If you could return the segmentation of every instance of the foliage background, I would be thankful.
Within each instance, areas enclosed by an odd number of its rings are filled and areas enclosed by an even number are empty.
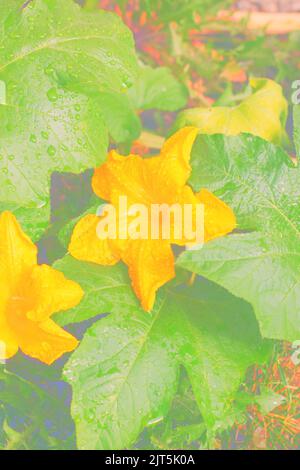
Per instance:
[[[281,84],[290,103],[292,83],[299,78],[300,32],[275,36],[266,34],[263,30],[245,30],[244,25],[215,21],[216,12],[231,5],[230,1],[201,2],[199,14],[195,16],[195,7],[200,3],[188,1],[182,10],[171,8],[167,1],[122,1],[116,2],[103,0],[99,2],[87,1],[86,8],[102,8],[116,11],[134,33],[140,61],[150,67],[169,67],[161,76],[152,78],[152,89],[143,95],[143,111],[136,96],[131,96],[138,110],[139,120],[131,120],[129,132],[131,139],[119,134],[114,139],[120,150],[135,149],[146,154],[157,147],[157,136],[164,136],[170,132],[178,111],[188,103],[189,107],[215,104],[230,105],[240,102],[247,94],[246,85],[250,75],[269,77]],[[5,449],[76,449],[75,429],[70,414],[71,388],[61,377],[61,371],[67,359],[63,358],[50,368],[19,354],[1,371],[0,445]],[[290,343],[276,342],[272,350],[272,356],[265,366],[251,368],[241,388],[234,417],[229,415],[223,429],[209,444],[215,448],[261,449],[272,448],[299,448],[300,371],[291,361],[292,350]],[[51,184],[51,225],[39,243],[40,262],[52,263],[65,254],[65,243],[70,233],[69,219],[75,219],[95,203],[90,187],[91,170],[78,175],[53,173]],[[171,448],[205,448],[208,444],[205,428],[185,371],[181,370],[180,386],[166,419],[150,423],[133,447],[162,449]],[[104,315],[99,315],[95,318],[67,328],[81,339],[87,328]],[[286,149],[294,154],[295,150],[292,145],[292,121],[290,117],[287,128],[291,139]],[[163,82],[166,86],[166,95],[156,92]],[[249,2],[238,2],[237,7],[248,8]],[[268,2],[278,8],[281,3]],[[258,2],[250,2],[255,9]],[[205,19],[199,23],[201,13]],[[144,132],[139,136],[140,125]],[[293,2],[291,8],[298,8]]]

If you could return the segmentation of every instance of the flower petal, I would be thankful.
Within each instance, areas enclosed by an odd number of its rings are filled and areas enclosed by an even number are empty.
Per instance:
[[[0,294],[5,294],[2,290],[2,286],[5,286],[7,294],[7,287],[12,290],[19,281],[20,277],[30,270],[37,262],[37,249],[26,234],[22,230],[14,215],[6,210],[0,216]]]
[[[103,199],[118,205],[120,196],[127,196],[127,204],[141,203],[145,204],[154,203],[169,203],[176,202],[176,195],[182,188],[189,177],[191,169],[189,163],[192,146],[198,133],[198,129],[194,127],[187,127],[179,131],[169,139],[165,143],[159,156],[151,158],[142,158],[136,155],[122,156],[113,151],[109,153],[107,162],[103,164],[100,168],[96,169],[92,181],[92,186],[95,193]]]
[[[129,274],[132,281],[133,288],[143,307],[147,311],[151,311],[154,304],[156,291],[163,285],[175,277],[174,258],[169,242],[158,240],[131,240],[128,244],[128,248],[122,255],[122,260],[129,266]]]
[[[189,162],[193,145],[199,132],[198,128],[194,127],[185,127],[177,132],[165,142],[160,154],[161,163],[159,172],[157,176],[160,180],[165,179],[165,183],[171,184],[180,187],[184,186],[190,175],[191,169]]]
[[[53,313],[69,309],[77,305],[81,300],[84,294],[82,289],[77,283],[67,279],[65,277],[62,273],[46,265],[41,265],[33,268],[29,281],[28,290],[31,296],[34,300],[34,308],[26,314],[29,319],[36,321],[43,321],[49,318]]]
[[[0,360],[4,360],[10,358],[16,354],[18,350],[18,345],[17,340],[13,332],[10,328],[5,318],[3,317],[2,316],[0,323]]]
[[[61,328],[50,319],[39,323],[29,320],[25,320],[22,325],[22,330],[20,327],[17,337],[18,343],[23,353],[31,357],[39,360],[49,365],[59,358],[65,353],[74,350],[78,344],[78,340],[72,335]]]
[[[12,213],[5,211],[0,216],[0,342],[0,353],[1,359],[7,359],[15,355],[18,350],[18,345],[16,337],[7,320],[6,316],[8,303],[16,288],[23,276],[27,277],[32,268],[37,261],[37,248],[23,232],[15,217]]]
[[[206,189],[202,189],[197,195],[198,201],[204,204],[204,215],[205,219],[204,234],[204,241],[207,242],[215,238],[223,236],[233,231],[236,227],[236,218],[231,208],[225,203],[213,194]]]
[[[178,223],[173,217],[171,225],[171,238],[170,243],[182,246],[193,243],[194,239],[187,238],[186,231],[189,230],[191,234],[195,234],[195,241],[196,243],[197,232],[197,215],[196,211],[197,209],[197,205],[201,203],[190,187],[186,185],[183,188],[180,194],[178,194],[178,202],[182,215],[181,219],[178,227]],[[190,206],[192,219],[188,221],[185,206]],[[201,235],[203,232],[202,224],[203,226],[203,216],[199,221],[201,224]],[[182,235],[178,237],[177,233]],[[190,213],[188,211],[188,216]]]
[[[108,239],[100,239],[97,235],[97,227],[101,218],[92,214],[84,217],[78,222],[74,229],[69,247],[69,251],[72,256],[77,259],[92,262],[103,265],[114,265],[120,260],[119,256],[114,252]]]
[[[166,141],[159,156],[146,159],[133,155],[126,157],[119,155],[114,151],[110,152],[107,162],[95,171],[92,184],[94,190],[101,198],[111,202],[118,216],[115,225],[121,225],[120,221],[123,217],[129,222],[136,211],[131,208],[131,204],[142,204],[149,211],[151,204],[156,204],[155,212],[160,212],[154,223],[156,232],[168,219],[171,230],[164,237],[165,230],[158,230],[160,239],[143,239],[133,240],[128,237],[124,240],[118,237],[118,226],[115,238],[102,240],[96,236],[99,216],[87,216],[78,223],[74,231],[69,249],[70,253],[76,258],[101,264],[115,264],[120,258],[128,265],[133,287],[145,310],[151,310],[154,305],[156,290],[175,276],[174,259],[170,244],[175,243],[181,245],[203,242],[197,234],[194,239],[186,236],[183,216],[181,219],[172,213],[179,206],[182,215],[182,205],[188,204],[192,206],[192,211],[197,214],[197,204],[204,204],[204,242],[233,230],[236,224],[235,216],[229,207],[205,189],[196,195],[186,183],[189,177],[191,169],[189,162],[193,144],[198,134],[198,128],[188,127],[182,129]],[[193,216],[192,225],[188,234],[193,236],[191,229],[196,233],[197,218]],[[126,209],[118,198],[127,196]],[[176,230],[178,223],[181,227],[180,236]],[[169,213],[165,212],[165,206],[169,207]]]
[[[144,159],[137,155],[133,155],[123,156],[112,150],[108,155],[108,160],[95,171],[92,181],[92,187],[95,193],[102,199],[118,204],[120,196],[126,196],[129,204],[140,202],[143,203],[151,202],[151,195],[148,189],[147,181],[149,177]]]
[[[236,219],[234,214],[230,207],[217,197],[205,189],[196,195],[189,186],[185,186],[182,191],[178,199],[180,205],[183,213],[181,230],[182,238],[175,237],[175,231],[174,220],[172,221],[171,232],[172,234],[171,243],[181,246],[205,243],[213,239],[230,233],[236,226]],[[187,219],[184,207],[190,205],[192,209],[192,220]],[[198,221],[196,209],[199,204],[203,205],[204,212],[198,211]],[[195,239],[187,238],[186,232],[189,231],[189,234],[195,236]],[[201,225],[199,230],[199,223]],[[204,221],[204,230],[203,226]]]

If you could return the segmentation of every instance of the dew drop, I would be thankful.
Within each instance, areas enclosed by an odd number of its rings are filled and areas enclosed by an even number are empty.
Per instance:
[[[50,145],[47,150],[48,155],[52,157],[56,154],[56,148],[52,145]]]
[[[54,71],[53,67],[50,65],[48,65],[44,70],[45,74],[49,76],[49,75],[53,75]]]
[[[49,134],[45,131],[43,131],[42,130],[41,135],[46,141],[49,137]]]
[[[49,101],[54,102],[56,102],[58,99],[59,98],[56,88],[52,88],[50,89],[49,89],[47,93],[47,98],[48,96]]]

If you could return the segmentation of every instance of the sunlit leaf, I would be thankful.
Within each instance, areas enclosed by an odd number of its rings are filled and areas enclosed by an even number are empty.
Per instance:
[[[252,364],[264,360],[266,351],[259,334],[256,322],[250,307],[214,285],[204,281],[197,281],[193,288],[179,288],[171,287],[160,295],[151,314],[144,312],[135,304],[124,284],[121,288],[116,285],[119,281],[113,269],[77,262],[77,270],[69,269],[73,262],[69,257],[59,263],[61,270],[72,273],[72,278],[84,286],[88,300],[81,307],[86,316],[108,312],[106,295],[110,282],[111,296],[114,300],[113,313],[106,318],[98,321],[88,329],[78,349],[65,366],[65,375],[73,390],[72,414],[76,424],[78,446],[84,449],[115,449],[127,448],[133,444],[147,423],[166,416],[177,388],[180,366],[185,366],[201,413],[205,421],[209,439],[222,427],[222,418],[228,411],[247,368]],[[76,311],[72,311],[69,321],[76,321]],[[103,268],[109,273],[110,279],[105,280]],[[80,309],[76,309],[80,318]],[[85,267],[80,269],[80,263]]]
[[[175,127],[180,128],[188,125],[192,125],[198,127],[201,134],[216,134],[221,133],[227,135],[237,135],[241,133],[250,133],[276,143],[283,143],[286,139],[285,125],[286,125],[288,105],[286,100],[283,95],[282,88],[272,80],[253,78],[249,80],[252,90],[252,94],[246,98],[239,104],[235,106],[227,107],[196,108],[186,110],[179,114]]]
[[[28,225],[28,230],[32,229],[29,212],[34,211],[36,223],[42,228],[46,226],[49,213],[49,196],[50,176],[53,171],[68,171],[76,173],[97,165],[104,160],[108,144],[107,113],[99,97],[92,99],[86,91],[92,89],[100,95],[101,90],[112,95],[113,101],[134,82],[136,63],[132,35],[116,15],[101,11],[93,12],[84,11],[71,0],[33,0],[24,9],[22,0],[0,0],[0,41],[6,45],[0,49],[0,82],[5,84],[5,104],[1,98],[0,113],[1,126],[0,134],[0,204],[18,213]]]
[[[220,284],[234,294],[245,299],[253,305],[263,336],[293,341],[299,339],[300,331],[300,253],[299,249],[300,229],[300,168],[294,165],[288,155],[279,148],[258,138],[250,136],[231,137],[213,136],[199,137],[195,146],[192,159],[193,171],[191,181],[194,188],[206,186],[233,208],[238,220],[238,227],[242,232],[209,243],[200,250],[186,252],[181,255],[178,262],[180,266],[202,275]]]
[[[143,110],[155,109],[167,111],[175,111],[185,106],[188,95],[186,88],[174,77],[169,69],[165,67],[161,67],[154,69],[147,66],[141,66],[139,72],[138,78],[134,85],[129,92],[129,97],[133,105],[136,109]]]

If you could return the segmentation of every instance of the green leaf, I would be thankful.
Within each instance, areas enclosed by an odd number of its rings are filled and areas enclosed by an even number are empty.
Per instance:
[[[252,304],[264,337],[291,340],[299,339],[300,331],[300,243],[300,169],[294,166],[289,156],[280,149],[259,138],[244,135],[239,137],[205,136],[198,139],[193,151],[192,162],[193,170],[190,184],[196,189],[205,187],[214,192],[233,209],[237,217],[238,229],[249,233],[238,233],[207,243],[201,250],[187,251],[179,257],[178,265],[202,275],[226,288],[235,295],[244,299]]]
[[[252,90],[252,94],[243,100],[239,105],[231,107],[218,106],[209,108],[195,108],[186,110],[180,113],[175,124],[176,129],[191,125],[199,128],[201,134],[216,134],[221,133],[227,135],[237,135],[241,133],[250,133],[275,143],[281,143],[287,140],[285,128],[288,110],[288,105],[286,100],[283,95],[282,88],[272,80],[259,78],[251,78],[250,83]]]
[[[174,295],[175,303],[180,305],[180,320],[177,333],[185,338],[181,355],[182,363],[186,369],[191,382],[198,405],[208,430],[208,439],[213,438],[216,430],[224,430],[223,419],[231,409],[235,393],[243,380],[246,371],[249,366],[257,362],[263,362],[268,352],[268,343],[263,343],[260,336],[258,326],[250,306],[214,285],[203,279],[197,281],[194,286]]]
[[[23,207],[20,202],[20,205],[14,203],[1,201],[0,204],[0,213],[7,210],[13,212],[17,218],[23,229],[32,240],[39,240],[43,234],[48,223],[49,216],[50,212],[50,202],[40,208],[32,207]]]
[[[245,408],[250,406],[257,405],[260,411],[263,415],[268,415],[271,411],[280,406],[286,401],[286,397],[277,393],[273,390],[265,385],[261,385],[259,388],[259,394],[251,394],[243,390],[237,394],[237,400],[241,408]]]
[[[108,92],[101,94],[99,101],[101,106],[101,110],[109,130],[109,133],[116,143],[124,143],[136,140],[140,135],[142,128],[140,121],[131,104],[129,98],[126,94],[119,94]]]
[[[111,267],[101,266],[91,263],[81,262],[68,255],[54,263],[54,267],[65,274],[68,279],[76,280],[83,289],[85,294],[81,303],[72,309],[55,315],[55,321],[61,325],[65,325],[71,323],[77,323],[91,318],[100,314],[118,311],[130,311],[138,308],[139,303],[131,287],[130,281],[127,273],[127,269],[124,265],[120,264]]]
[[[71,411],[76,424],[77,443],[80,449],[122,449],[132,445],[145,425],[155,417],[166,414],[176,390],[178,374],[176,368],[172,333],[176,319],[173,315],[172,308],[167,313],[165,300],[162,300],[153,315],[133,309],[129,312],[109,317],[94,324],[87,332],[78,350],[65,366],[65,374],[73,389],[73,397]]]
[[[265,360],[266,351],[250,306],[235,298],[219,287],[200,279],[192,288],[172,287],[162,291],[151,314],[142,311],[137,304],[133,304],[128,290],[124,287],[113,287],[110,294],[114,300],[113,313],[105,318],[98,321],[88,329],[80,345],[65,366],[65,376],[73,388],[72,415],[76,424],[78,446],[82,449],[122,449],[132,446],[146,425],[161,421],[167,414],[177,389],[180,367],[184,366],[189,376],[198,405],[207,427],[208,439],[212,439],[218,429],[222,429],[222,418],[228,411],[247,368],[252,364]],[[107,312],[105,300],[102,308],[95,309],[102,291],[106,297],[107,285],[102,286],[101,279],[105,271],[109,272],[111,285],[116,279],[112,269],[84,263],[84,275],[80,274],[79,262],[76,269],[70,269],[70,278],[76,280],[86,289],[87,303],[82,306],[83,311],[89,311],[91,315]],[[63,262],[57,266],[64,271]],[[97,282],[96,271],[100,273]]]
[[[185,106],[187,101],[188,95],[187,89],[174,77],[169,69],[165,67],[153,68],[146,66],[141,66],[139,71],[138,78],[128,93],[133,106],[137,109],[142,110],[156,109],[164,111],[175,111]]]
[[[262,388],[259,395],[254,397],[253,401],[258,405],[262,413],[265,415],[269,414],[270,412],[276,408],[281,405],[286,401],[286,397],[275,392],[271,389],[267,387],[262,387]]]
[[[22,9],[23,1],[11,0],[0,0],[0,41],[6,45],[0,49],[0,81],[2,85],[0,112],[1,127],[0,132],[0,203],[16,211],[23,206],[26,213],[31,211],[40,216],[37,224],[45,226],[49,215],[49,198],[50,178],[52,171],[80,173],[87,168],[98,166],[105,158],[108,144],[108,131],[107,126],[111,127],[104,105],[101,100],[101,92],[109,93],[117,102],[119,94],[133,82],[137,68],[132,35],[117,16],[103,11],[92,12],[84,11],[71,0],[35,0]],[[92,98],[89,93],[91,88],[94,92]]]

